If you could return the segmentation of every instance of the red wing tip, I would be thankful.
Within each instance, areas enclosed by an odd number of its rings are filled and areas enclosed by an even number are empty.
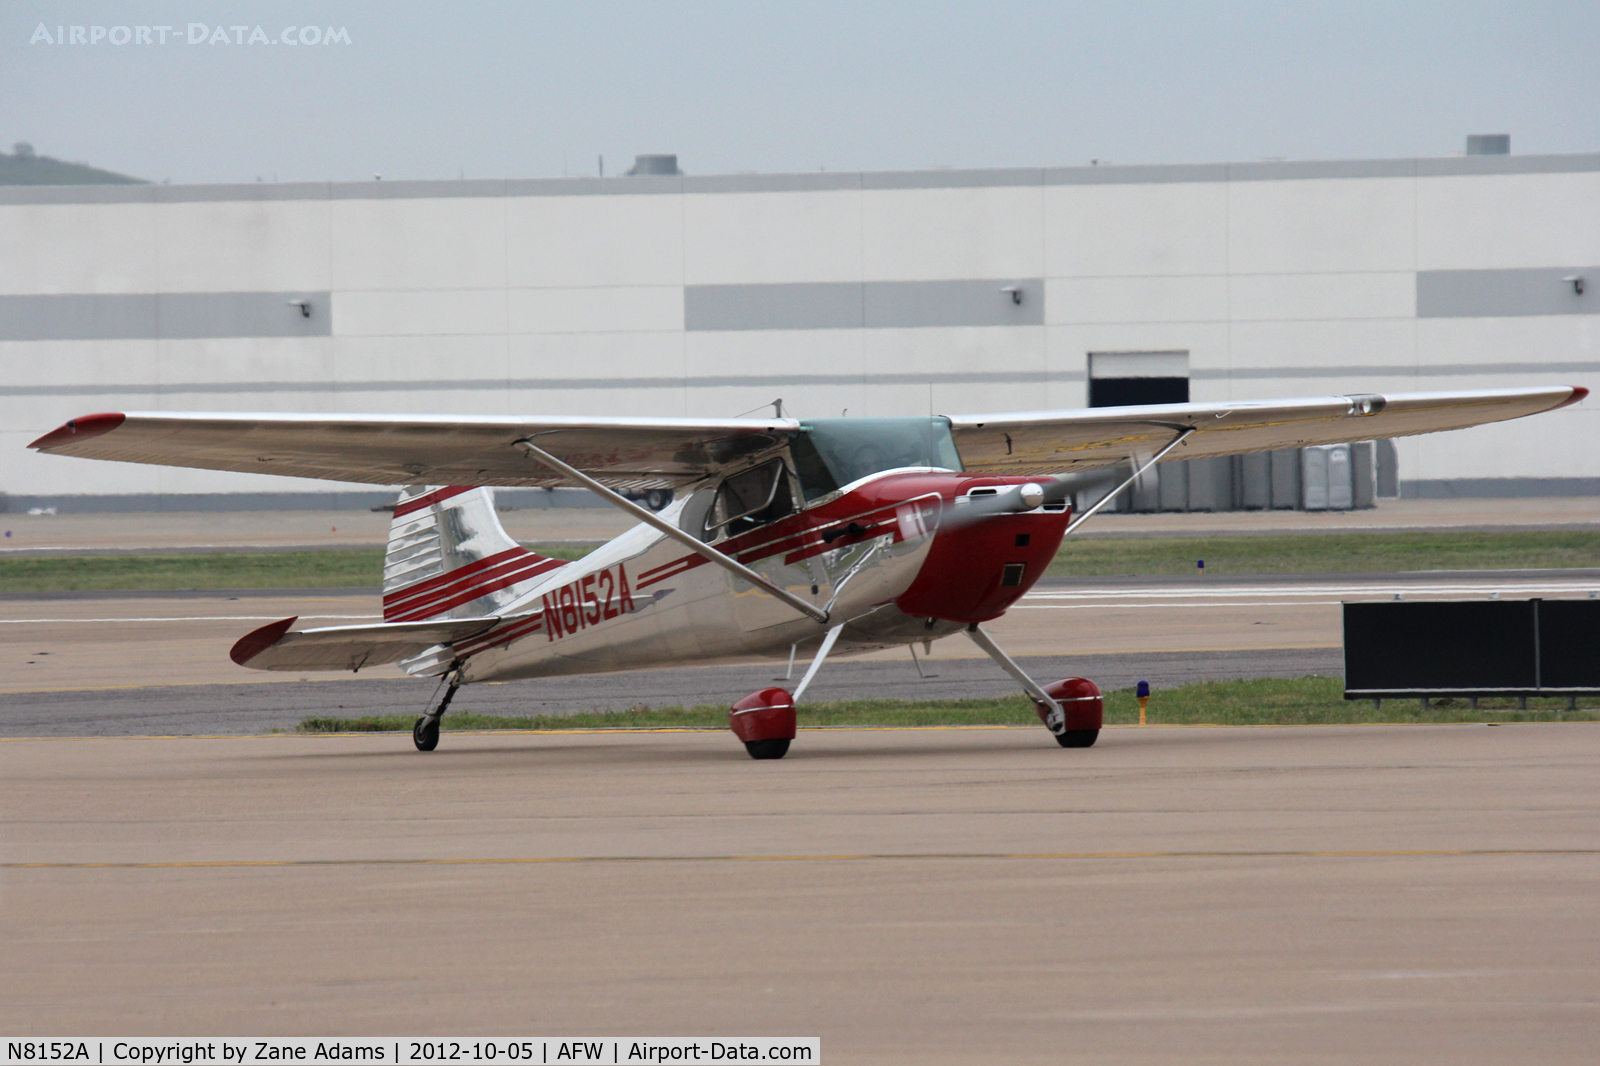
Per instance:
[[[1590,390],[1587,387],[1577,386],[1573,388],[1572,395],[1566,400],[1559,404],[1553,409],[1557,409],[1581,402],[1589,395]]]
[[[252,659],[278,642],[288,631],[297,620],[299,616],[293,616],[261,627],[243,636],[235,643],[230,651],[230,657],[238,666],[246,666]]]
[[[70,443],[83,441],[109,432],[121,426],[127,417],[121,413],[97,413],[69,420],[62,426],[33,441],[28,447],[35,449],[46,450]]]

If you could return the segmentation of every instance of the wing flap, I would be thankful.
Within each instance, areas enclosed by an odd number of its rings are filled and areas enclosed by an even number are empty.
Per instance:
[[[1114,465],[1154,454],[1180,431],[1193,426],[1195,432],[1163,461],[1226,455],[1417,434],[1470,427],[1544,412],[1581,400],[1588,393],[1584,388],[1561,387],[1381,395],[1371,394],[1297,400],[1086,409],[1049,412],[951,417],[954,439],[967,471],[1024,475],[1050,475]]]
[[[237,640],[229,655],[236,664],[254,669],[282,671],[343,670],[354,671],[371,666],[393,663],[416,656],[434,647],[451,644],[485,632],[497,623],[497,617],[330,627],[291,632],[296,616],[264,626]]]

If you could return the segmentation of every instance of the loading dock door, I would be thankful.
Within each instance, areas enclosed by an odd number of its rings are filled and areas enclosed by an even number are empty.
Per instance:
[[[1178,403],[1189,403],[1189,354],[1186,350],[1089,353],[1089,407],[1101,407]]]

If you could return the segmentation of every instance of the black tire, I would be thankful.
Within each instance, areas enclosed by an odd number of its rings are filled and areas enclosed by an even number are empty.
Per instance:
[[[440,719],[431,719],[425,716],[419,718],[414,725],[413,737],[416,748],[420,751],[427,752],[435,750],[440,738]]]
[[[745,742],[745,746],[751,758],[759,760],[780,759],[786,755],[790,745],[790,739],[770,739]]]
[[[1087,748],[1095,745],[1100,729],[1088,729],[1086,730],[1070,730],[1054,736],[1057,742],[1062,748]]]
[[[661,489],[654,489],[646,491],[645,498],[645,504],[653,511],[660,511],[672,502],[673,496],[670,491]]]

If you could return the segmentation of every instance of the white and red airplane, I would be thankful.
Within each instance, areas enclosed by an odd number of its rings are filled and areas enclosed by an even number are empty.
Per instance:
[[[827,656],[923,643],[963,631],[1019,682],[1062,747],[1092,746],[1102,725],[1100,690],[1081,677],[1042,685],[1027,676],[981,628],[1030,590],[1071,531],[1157,462],[1435,432],[1541,413],[1581,401],[1587,389],[1566,387],[1149,406],[951,417],[726,420],[161,413],[97,414],[75,419],[31,443],[40,452],[109,460],[404,486],[395,509],[383,577],[383,623],[297,630],[291,617],[238,639],[230,654],[237,664],[267,671],[353,670],[393,662],[413,676],[442,678],[441,693],[413,728],[417,749],[434,750],[448,702],[460,684],[806,652],[812,662],[794,691],[764,688],[732,706],[729,725],[755,759],[781,758],[796,734],[795,706]],[[519,546],[500,527],[489,486],[587,487],[642,523],[576,562],[552,560]],[[671,489],[675,498],[658,514],[626,499],[614,489]],[[1081,514],[1074,514],[1073,494],[1121,481]]]

